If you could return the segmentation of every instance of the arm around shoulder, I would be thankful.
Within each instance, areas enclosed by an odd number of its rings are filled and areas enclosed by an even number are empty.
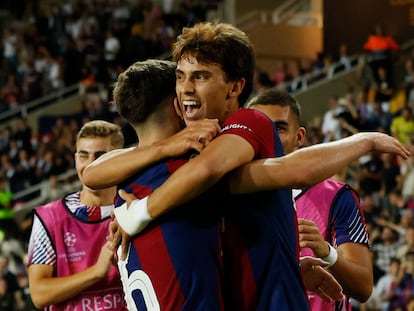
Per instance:
[[[83,175],[83,182],[89,187],[93,189],[101,189],[115,186],[124,180],[132,176],[141,170],[154,163],[161,160],[166,157],[163,153],[163,147],[158,145],[152,145],[145,147],[132,147],[124,149],[113,150],[103,155],[84,168]]]
[[[300,188],[313,185],[326,179],[337,173],[352,161],[369,152],[374,150],[380,152],[392,153],[407,159],[409,151],[394,138],[388,135],[377,132],[367,132],[365,133],[359,133],[343,139],[331,142],[314,145],[300,149],[290,154],[277,158],[272,158],[254,161],[230,173],[230,188],[233,193],[248,193],[287,187],[290,188]]]

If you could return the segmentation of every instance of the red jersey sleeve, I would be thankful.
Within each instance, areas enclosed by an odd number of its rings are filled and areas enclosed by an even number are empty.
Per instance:
[[[219,135],[233,134],[241,137],[251,144],[255,152],[255,158],[261,158],[272,157],[276,156],[275,139],[277,135],[272,122],[264,113],[253,109],[240,109],[234,113],[224,122],[221,134]]]

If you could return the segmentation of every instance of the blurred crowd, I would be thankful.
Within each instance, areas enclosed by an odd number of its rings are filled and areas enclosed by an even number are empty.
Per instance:
[[[150,0],[141,0],[127,1],[121,0],[81,1],[42,0],[38,1],[26,1],[23,7],[12,12],[2,20],[3,31],[0,46],[1,57],[0,86],[0,112],[7,110],[65,86],[71,85],[80,81],[87,83],[99,82],[104,84],[111,83],[125,67],[136,61],[159,56],[170,51],[170,45],[182,27],[206,19],[206,14],[215,9],[216,1],[194,2],[190,0],[179,2],[178,9],[173,7],[174,1],[170,2],[172,7],[166,8]]]
[[[183,1],[175,11],[147,0],[125,1],[92,1],[87,5],[82,1],[40,1],[27,1],[24,11],[12,12],[5,23],[0,44],[0,112],[8,110],[65,86],[80,82],[88,88],[100,83],[111,89],[111,84],[124,69],[133,62],[168,53],[172,42],[182,27],[207,18],[206,14],[217,6],[217,1],[194,2],[190,0]],[[399,268],[414,276],[414,95],[414,53],[403,56],[404,68],[401,75],[396,75],[392,66],[392,53],[385,55],[387,63],[375,63],[375,53],[367,47],[365,60],[359,63],[355,79],[347,82],[349,92],[345,94],[331,94],[324,115],[317,116],[306,124],[308,145],[334,140],[362,131],[381,131],[393,135],[411,150],[411,158],[405,160],[385,154],[381,155],[373,153],[357,160],[335,178],[346,182],[358,191],[370,236],[375,283],[393,271],[394,257],[400,258]],[[12,196],[29,187],[43,182],[46,186],[36,195],[42,197],[43,203],[52,201],[73,190],[72,179],[63,182],[56,177],[74,167],[73,159],[76,134],[84,122],[93,119],[103,119],[117,123],[124,129],[127,145],[133,144],[135,135],[108,104],[109,99],[97,97],[92,101],[86,101],[77,115],[59,116],[49,121],[49,131],[40,135],[34,132],[22,116],[1,129],[0,142],[0,310],[11,301],[18,310],[33,310],[28,290],[25,260],[30,222],[17,224],[13,220],[13,211],[20,203]],[[331,62],[341,63],[344,69],[350,68],[352,59],[343,44],[333,58],[322,53],[311,63],[281,61],[275,73],[271,74],[258,69],[253,95],[272,87],[282,87],[291,92],[300,88],[301,76],[312,73],[316,80],[326,75]],[[376,310],[374,301],[362,306],[355,303],[356,310]]]
[[[2,30],[0,44],[0,114],[67,86],[79,83],[89,92],[98,84],[110,90],[119,73],[133,62],[162,56],[170,52],[170,46],[181,28],[206,19],[206,15],[216,10],[217,1],[171,1],[163,6],[150,0],[125,1],[121,0],[81,1],[42,0],[38,1],[25,1],[22,7],[12,5],[7,15],[0,20]],[[14,221],[13,213],[23,202],[14,198],[15,194],[41,182],[42,188],[33,195],[41,198],[40,204],[59,199],[64,194],[75,190],[78,185],[70,178],[62,182],[58,176],[74,167],[75,137],[81,125],[90,119],[103,119],[117,123],[125,129],[126,144],[133,144],[136,136],[124,121],[117,116],[108,104],[108,98],[86,95],[80,109],[74,115],[57,117],[40,121],[47,124],[47,130],[36,134],[25,118],[19,117],[1,129],[0,142],[0,310],[34,310],[30,300],[25,263],[31,219],[25,219],[20,224]],[[25,201],[34,198],[30,196],[23,197]]]

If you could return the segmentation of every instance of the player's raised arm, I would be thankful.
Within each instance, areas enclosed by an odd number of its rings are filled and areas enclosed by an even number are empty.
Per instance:
[[[408,157],[409,151],[396,139],[388,135],[377,132],[366,132],[356,134],[346,138],[332,142],[323,143],[303,148],[283,157],[258,160],[247,164],[231,172],[229,176],[230,180],[230,188],[232,193],[247,193],[286,187],[291,188],[300,188],[312,185],[332,176],[337,173],[349,163],[363,155],[373,151],[388,153],[393,153],[404,158]]]

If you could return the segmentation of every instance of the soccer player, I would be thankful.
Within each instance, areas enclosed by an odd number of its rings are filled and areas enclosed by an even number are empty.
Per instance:
[[[82,183],[81,191],[66,195],[63,199],[55,201],[35,209],[35,215],[29,244],[28,259],[28,272],[30,293],[34,304],[37,308],[56,310],[106,310],[117,311],[126,310],[126,307],[118,270],[113,264],[114,255],[111,247],[106,240],[108,233],[108,227],[111,220],[111,212],[114,208],[113,199],[116,192],[116,186],[100,190],[93,190]],[[124,138],[119,127],[106,121],[96,120],[84,124],[77,135],[75,159],[76,168],[80,181],[83,182],[83,170],[85,166],[106,152],[123,147]]]
[[[309,255],[318,257],[329,262],[329,270],[342,286],[347,298],[337,302],[333,301],[327,302],[322,300],[312,293],[307,293],[313,311],[344,310],[349,310],[350,306],[349,297],[354,298],[361,302],[365,302],[369,297],[373,289],[373,282],[372,261],[370,256],[368,235],[362,210],[357,193],[347,185],[329,178],[311,187],[300,190],[295,190],[296,209],[299,220],[299,238],[302,256]],[[286,92],[274,89],[269,89],[249,100],[247,106],[261,111],[267,114],[275,124],[282,142],[285,152],[289,154],[303,145],[306,133],[305,127],[300,126],[300,106],[296,99]]]

